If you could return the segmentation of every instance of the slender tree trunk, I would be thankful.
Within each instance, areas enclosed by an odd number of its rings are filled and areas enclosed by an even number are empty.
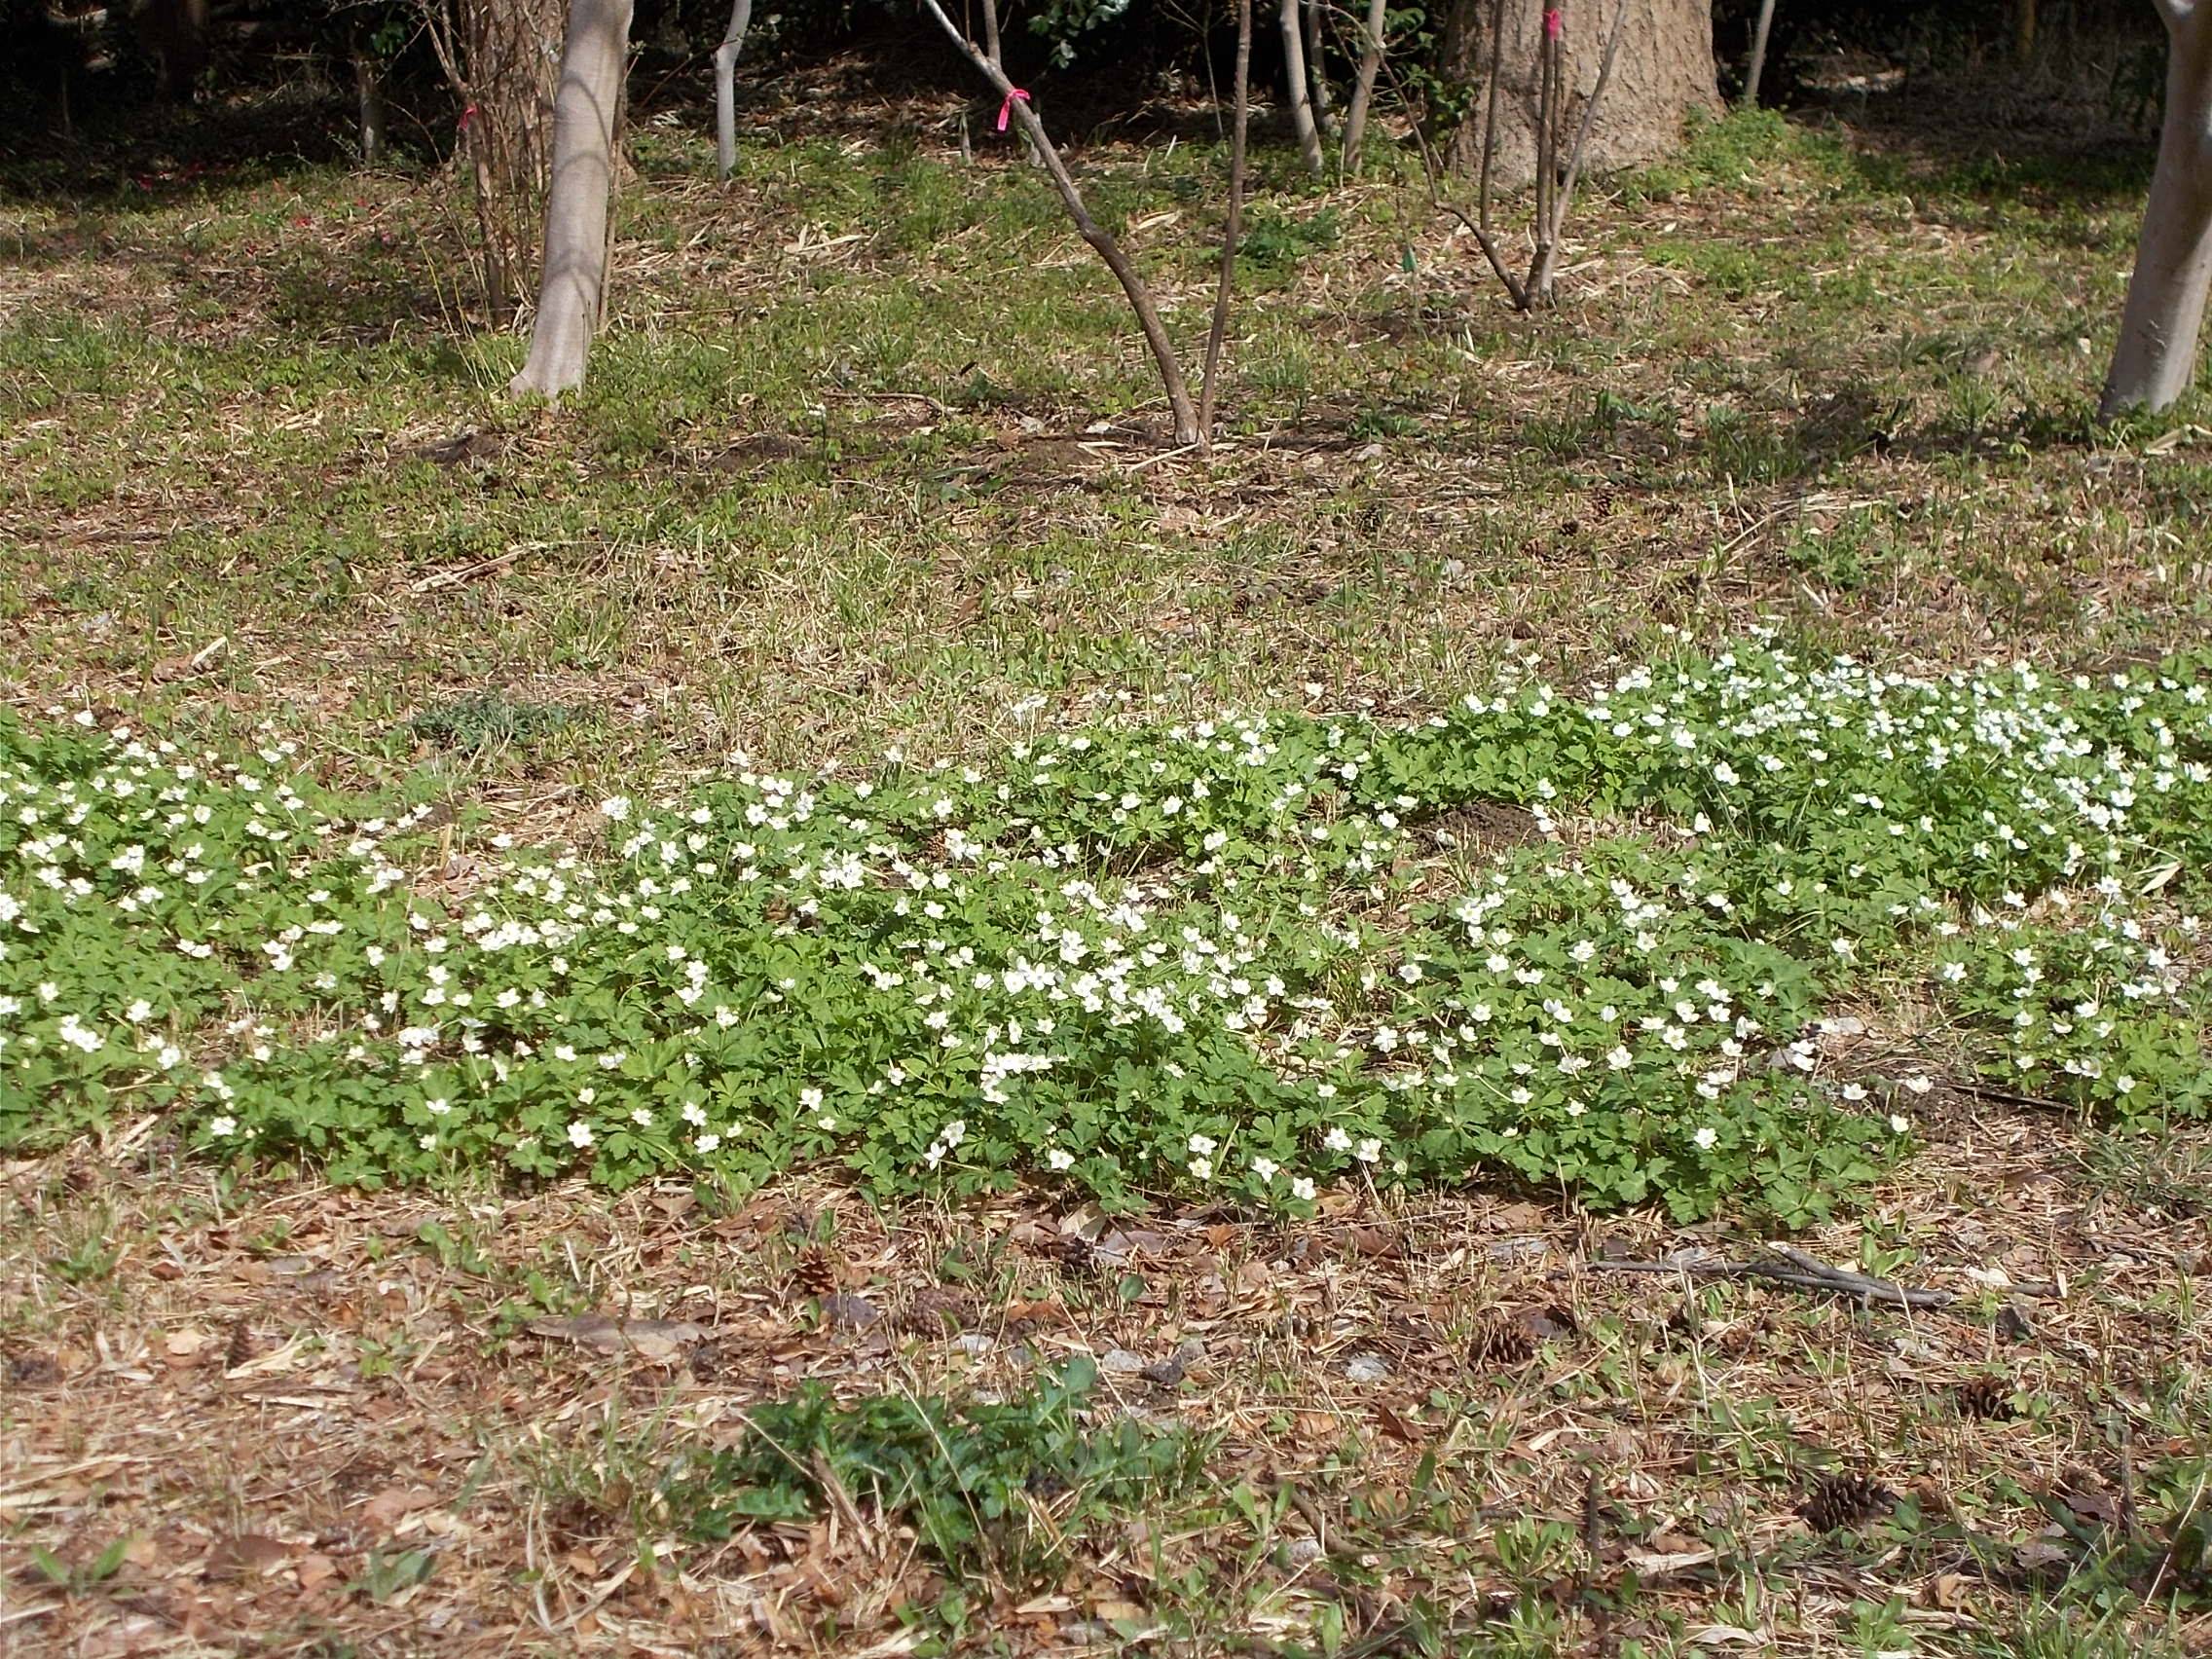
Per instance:
[[[1372,97],[1382,60],[1387,16],[1387,0],[1370,0],[1366,19],[1365,37],[1344,132],[1341,162],[1346,172],[1356,174],[1360,169],[1364,135]]]
[[[2014,29],[2013,52],[2015,65],[2025,67],[2032,61],[2038,38],[2038,0],[2014,0]]]
[[[734,72],[748,31],[753,8],[753,0],[735,0],[728,27],[714,55],[717,112],[718,180],[726,182],[734,169],[736,157]]]
[[[1760,84],[1768,47],[1776,0],[1762,0],[1756,19],[1752,44],[1740,101],[1741,108],[1757,108]]]
[[[587,352],[600,316],[608,258],[608,233],[617,125],[627,63],[632,0],[571,0],[554,114],[552,181],[546,203],[542,276],[528,361],[509,387],[512,393],[535,392],[551,399],[583,384]]]
[[[1216,299],[1205,352],[1198,414],[1200,436],[1210,445],[1219,389],[1219,371],[1233,301],[1235,256],[1239,240],[1245,181],[1249,103],[1249,68],[1253,30],[1252,0],[1237,0],[1237,37],[1233,79],[1233,123],[1230,184]]]
[[[1202,443],[1202,435],[1180,365],[1147,285],[1112,234],[1092,217],[1073,177],[1033,108],[1027,92],[1014,86],[994,53],[977,47],[949,17],[940,0],[922,0],[922,5],[955,46],[1001,95],[1003,117],[1018,127],[1051,178],[1080,235],[1111,270],[1124,290],[1153,354],[1170,408],[1177,444]],[[995,0],[985,0],[982,9],[990,43],[997,42]],[[1294,9],[1297,0],[1285,0]]]
[[[2197,340],[2212,279],[2212,18],[2203,0],[2160,0],[2169,35],[2169,60],[2160,143],[2116,351],[2099,407],[2107,417],[2128,408],[2163,409],[2181,396],[2193,380]]]
[[[1332,95],[1328,78],[1325,41],[1323,27],[1323,0],[1303,0],[1305,48],[1310,93],[1317,130],[1324,139],[1333,138]]]
[[[375,55],[364,44],[356,43],[352,55],[352,65],[357,100],[360,150],[363,165],[374,166],[383,160],[386,141],[386,117],[381,67]]]
[[[1324,170],[1325,158],[1310,100],[1309,76],[1303,43],[1301,0],[1279,0],[1279,22],[1285,56],[1285,78],[1293,125],[1301,152],[1309,170],[1318,177]]]

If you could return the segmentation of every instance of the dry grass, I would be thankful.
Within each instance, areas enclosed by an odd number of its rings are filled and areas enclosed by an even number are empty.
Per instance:
[[[2120,1183],[2095,1178],[2064,1124],[1960,1108],[1951,1134],[1852,1223],[1812,1233],[1802,1247],[1849,1263],[1870,1245],[1899,1280],[1955,1293],[1952,1309],[1912,1314],[1747,1284],[1707,1290],[1594,1266],[1710,1242],[1652,1221],[1483,1196],[1344,1203],[1318,1224],[1287,1232],[1193,1215],[1110,1225],[1015,1201],[958,1214],[874,1213],[836,1192],[798,1187],[710,1217],[688,1191],[375,1196],[276,1180],[231,1195],[204,1168],[172,1162],[153,1127],[7,1169],[5,1502],[6,1638],[19,1652],[499,1651],[626,1644],[638,1651],[899,1651],[898,1607],[943,1592],[929,1564],[870,1521],[766,1527],[721,1547],[683,1544],[651,1491],[670,1447],[731,1440],[751,1406],[819,1378],[842,1395],[1017,1388],[1029,1369],[1075,1353],[1186,1360],[1171,1387],[1109,1368],[1105,1384],[1124,1409],[1219,1434],[1203,1493],[1180,1514],[1081,1541],[1064,1579],[989,1607],[988,1627],[1017,1651],[1063,1651],[1120,1622],[1217,1651],[1232,1639],[1309,1636],[1333,1606],[1354,1636],[1391,1632],[1419,1610],[1438,1639],[1532,1606],[1563,1648],[1671,1650],[1756,1581],[1755,1636],[1790,1651],[1850,1651],[1853,1617],[1899,1599],[1898,1625],[1935,1651],[1995,1641],[2084,1557],[2037,1505],[2050,1499],[2109,1537],[2168,1535],[2175,1469],[2202,1468],[2207,1333],[2187,1289],[2212,1242],[2199,1207],[2139,1164]],[[1796,1512],[1822,1473],[1863,1470],[1911,1510],[1819,1538]],[[566,1340],[559,1317],[578,1309],[695,1327],[624,1352]],[[32,1568],[33,1545],[77,1567],[128,1539],[112,1577],[60,1590]],[[1540,1562],[1501,1560],[1498,1533],[1523,1521],[1559,1530]],[[793,1272],[803,1259],[849,1300],[833,1321]],[[1476,1339],[1524,1311],[1541,1348]],[[1223,1495],[1238,1486],[1262,1499],[1259,1528]]]

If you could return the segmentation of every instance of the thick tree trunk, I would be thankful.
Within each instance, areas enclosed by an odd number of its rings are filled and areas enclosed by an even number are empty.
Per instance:
[[[734,0],[730,20],[724,36],[714,54],[717,116],[718,180],[727,182],[736,166],[736,145],[734,70],[748,34],[754,0]]]
[[[1318,177],[1325,169],[1325,158],[1310,100],[1309,84],[1303,42],[1303,30],[1300,0],[1279,0],[1279,23],[1284,52],[1286,88],[1294,131],[1308,168]]]
[[[2212,271],[2212,18],[2203,0],[2162,0],[2169,35],[2169,60],[2160,143],[2116,351],[2100,403],[2106,417],[2129,408],[2163,409],[2178,399],[2191,384]]]
[[[608,229],[616,133],[627,62],[631,0],[571,0],[554,113],[552,180],[546,203],[542,275],[528,361],[509,386],[512,393],[535,392],[552,399],[583,383],[588,349],[599,322],[608,255]]]
[[[1598,173],[1645,163],[1674,149],[1692,111],[1718,112],[1709,0],[1629,0],[1620,50],[1583,159],[1586,171]],[[1547,0],[1503,0],[1499,79],[1500,95],[1494,183],[1523,184],[1535,177],[1543,18],[1547,9],[1561,12],[1561,124],[1572,133],[1598,78],[1613,12],[1612,0],[1547,5]],[[1446,78],[1473,90],[1472,114],[1454,134],[1449,157],[1454,166],[1472,174],[1481,160],[1493,0],[1451,0],[1445,13],[1441,56]]]

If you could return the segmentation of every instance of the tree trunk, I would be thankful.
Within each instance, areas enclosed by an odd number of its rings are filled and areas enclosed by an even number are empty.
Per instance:
[[[1309,76],[1303,43],[1303,31],[1300,0],[1279,0],[1279,21],[1285,59],[1285,79],[1294,131],[1307,166],[1316,177],[1324,171],[1325,159],[1310,100]]]
[[[163,96],[175,101],[189,101],[209,59],[209,0],[153,0],[142,15],[146,38],[157,60]]]
[[[748,34],[754,0],[735,0],[726,33],[714,54],[717,116],[718,181],[727,182],[736,164],[734,70]]]
[[[552,399],[583,383],[588,349],[599,322],[608,256],[608,225],[613,175],[615,137],[627,64],[631,0],[571,0],[554,112],[552,180],[546,202],[542,275],[528,361],[509,386],[512,393],[535,392]]]
[[[2162,0],[2169,36],[2169,57],[2160,143],[2116,351],[2099,408],[2106,418],[2129,408],[2163,409],[2180,397],[2193,380],[2197,340],[2212,277],[2212,16],[2203,0]]]
[[[1305,46],[1309,84],[1317,131],[1325,139],[1333,138],[1332,96],[1328,78],[1323,19],[1323,0],[1303,0]]]
[[[1387,16],[1387,0],[1369,0],[1362,52],[1346,121],[1342,152],[1342,165],[1346,172],[1355,174],[1360,170],[1368,114],[1383,55]]]
[[[1253,33],[1253,0],[1237,0],[1237,35],[1233,79],[1233,125],[1230,180],[1216,295],[1205,352],[1198,414],[1200,440],[1211,445],[1220,387],[1220,370],[1234,293],[1235,257],[1239,240],[1245,182],[1249,109],[1249,70]]]
[[[1692,111],[1719,111],[1708,0],[1629,0],[1621,46],[1583,163],[1593,174],[1640,165],[1674,149]],[[1563,13],[1560,43],[1561,123],[1571,133],[1596,84],[1613,13],[1609,0],[1547,7],[1546,0],[1504,0],[1498,76],[1500,96],[1494,183],[1524,184],[1535,177],[1544,12],[1553,8]],[[1451,0],[1444,16],[1441,60],[1447,80],[1473,90],[1472,114],[1453,135],[1449,159],[1456,167],[1472,174],[1481,161],[1493,0]]]
[[[357,99],[359,137],[362,163],[374,166],[383,160],[386,143],[386,116],[383,89],[382,64],[365,44],[356,43],[352,55],[352,66]]]
[[[1759,92],[1770,37],[1776,0],[1762,0],[1756,18],[1752,43],[1740,103],[1746,109],[1758,107]]]

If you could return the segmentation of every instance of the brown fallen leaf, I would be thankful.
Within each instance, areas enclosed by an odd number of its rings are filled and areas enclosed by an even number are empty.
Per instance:
[[[2078,1517],[2110,1525],[2117,1524],[2120,1519],[2119,1507],[2112,1496],[2092,1491],[2068,1489],[2059,1494],[2069,1510]]]
[[[426,1488],[401,1488],[393,1487],[379,1493],[364,1505],[361,1518],[364,1525],[377,1530],[387,1529],[407,1514],[433,1505],[438,1501],[436,1493]]]
[[[1924,1597],[1929,1605],[1946,1611],[1963,1611],[1969,1607],[1972,1600],[1972,1581],[1960,1572],[1939,1573],[1925,1588]]]
[[[1411,1445],[1417,1444],[1419,1438],[1417,1430],[1388,1405],[1378,1402],[1375,1407],[1378,1423],[1385,1434],[1402,1444]]]
[[[303,1556],[295,1567],[295,1575],[302,1589],[311,1591],[338,1576],[337,1565],[330,1556],[316,1552]]]
[[[570,1342],[603,1353],[630,1353],[653,1363],[670,1363],[680,1358],[684,1348],[704,1340],[709,1334],[704,1327],[685,1321],[641,1319],[625,1320],[595,1312],[568,1317],[532,1320],[528,1328],[534,1334],[549,1340]]]
[[[1394,1228],[1360,1224],[1347,1229],[1347,1241],[1358,1255],[1371,1259],[1394,1259],[1403,1253],[1403,1238]]]
[[[204,1569],[204,1576],[211,1580],[223,1580],[267,1574],[284,1566],[291,1557],[292,1547],[274,1537],[249,1533],[219,1539],[210,1550]]]

